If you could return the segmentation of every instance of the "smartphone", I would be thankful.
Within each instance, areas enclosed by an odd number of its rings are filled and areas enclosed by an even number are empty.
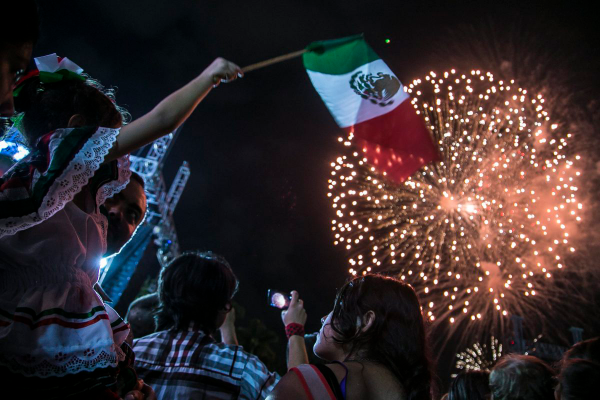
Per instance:
[[[281,309],[286,309],[289,307],[291,299],[291,294],[286,292],[279,291],[272,289],[268,289],[268,297],[269,305]]]

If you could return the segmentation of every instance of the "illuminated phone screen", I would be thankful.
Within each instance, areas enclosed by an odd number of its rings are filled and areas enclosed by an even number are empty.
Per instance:
[[[272,290],[269,290],[269,299],[270,305],[277,308],[282,309],[288,308],[290,303],[290,295],[286,293],[281,292]]]

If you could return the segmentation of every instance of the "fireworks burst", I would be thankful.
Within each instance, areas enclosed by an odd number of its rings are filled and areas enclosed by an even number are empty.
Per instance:
[[[420,295],[426,314],[431,321],[446,320],[453,324],[468,320],[484,320],[496,327],[511,313],[528,316],[539,308],[538,301],[555,294],[548,281],[566,266],[565,256],[575,251],[571,237],[583,205],[578,201],[576,180],[580,173],[573,164],[580,156],[568,156],[567,141],[572,135],[563,133],[550,120],[541,95],[533,95],[513,82],[496,81],[492,74],[478,71],[462,74],[453,70],[439,76],[432,72],[423,80],[418,79],[404,89],[411,95],[414,108],[422,115],[440,148],[441,160],[423,168],[400,185],[389,181],[375,170],[352,144],[352,136],[340,139],[347,151],[333,163],[328,193],[337,217],[331,222],[336,244],[348,250],[351,275],[365,274],[371,271],[392,272],[412,284]]]
[[[456,355],[457,359],[455,366],[458,370],[475,371],[481,371],[490,372],[493,367],[502,355],[502,346],[497,339],[492,336],[489,347],[485,344],[476,343]]]

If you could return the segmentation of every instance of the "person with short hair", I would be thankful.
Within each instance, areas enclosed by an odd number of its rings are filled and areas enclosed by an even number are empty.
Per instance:
[[[126,321],[129,323],[133,338],[140,338],[155,332],[156,329],[154,315],[154,311],[159,305],[158,293],[151,293],[138,298],[131,303],[126,314]]]
[[[159,308],[157,315],[157,332],[134,341],[134,349],[136,356],[135,367],[140,377],[155,390],[158,399],[214,398],[223,399],[261,399],[268,395],[280,378],[278,374],[270,372],[260,360],[237,345],[233,323],[232,299],[238,289],[238,280],[228,263],[223,257],[210,252],[188,252],[176,258],[161,271],[158,290]],[[296,292],[286,315],[289,324],[304,325],[307,316]],[[304,349],[303,345],[290,341],[290,366],[299,361],[307,362],[299,355]],[[210,336],[220,329],[224,342],[219,344]]]
[[[449,391],[447,396],[447,400],[489,400],[491,392],[489,386],[489,373],[484,371],[461,371],[451,382]]]
[[[600,380],[600,338],[597,337],[583,341],[577,343],[564,353],[560,365],[560,373],[558,376],[558,384],[555,389],[555,398],[558,400],[569,400],[590,399],[595,397],[598,391],[597,387]]]
[[[491,371],[489,379],[489,383],[492,395],[494,400],[554,400],[554,371],[543,361],[533,356],[510,354],[501,358]]]
[[[108,221],[107,234],[106,242],[107,242],[105,257],[117,254],[133,237],[138,227],[144,221],[147,211],[147,198],[145,192],[145,184],[143,178],[132,170],[129,182],[125,188],[111,197],[106,199],[100,210],[106,217]]]
[[[600,381],[600,365],[589,360],[577,358],[571,358],[562,363],[561,371],[558,377],[558,384],[555,390],[555,400],[586,400],[598,397],[598,384]]]
[[[600,363],[600,337],[597,337],[590,339],[576,343],[568,350],[564,354],[562,360],[565,361],[573,358],[589,360],[596,363]]]
[[[135,172],[131,171],[130,179],[124,189],[110,197],[106,199],[104,204],[99,207],[100,211],[107,219],[106,238],[106,250],[103,257],[110,257],[119,253],[122,249],[133,237],[138,228],[144,220],[147,210],[147,199],[145,191],[145,184],[143,178]],[[112,300],[104,291],[99,280],[94,285],[94,289],[105,302],[112,302]],[[130,331],[127,341],[134,337]],[[155,330],[146,332],[150,333]]]

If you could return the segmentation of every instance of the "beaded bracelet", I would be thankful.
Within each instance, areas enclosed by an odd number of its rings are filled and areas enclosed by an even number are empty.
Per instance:
[[[290,337],[296,335],[300,336],[304,336],[305,330],[304,332],[304,327],[302,324],[296,323],[291,323],[287,325],[286,324],[285,330],[287,338],[290,339]]]

